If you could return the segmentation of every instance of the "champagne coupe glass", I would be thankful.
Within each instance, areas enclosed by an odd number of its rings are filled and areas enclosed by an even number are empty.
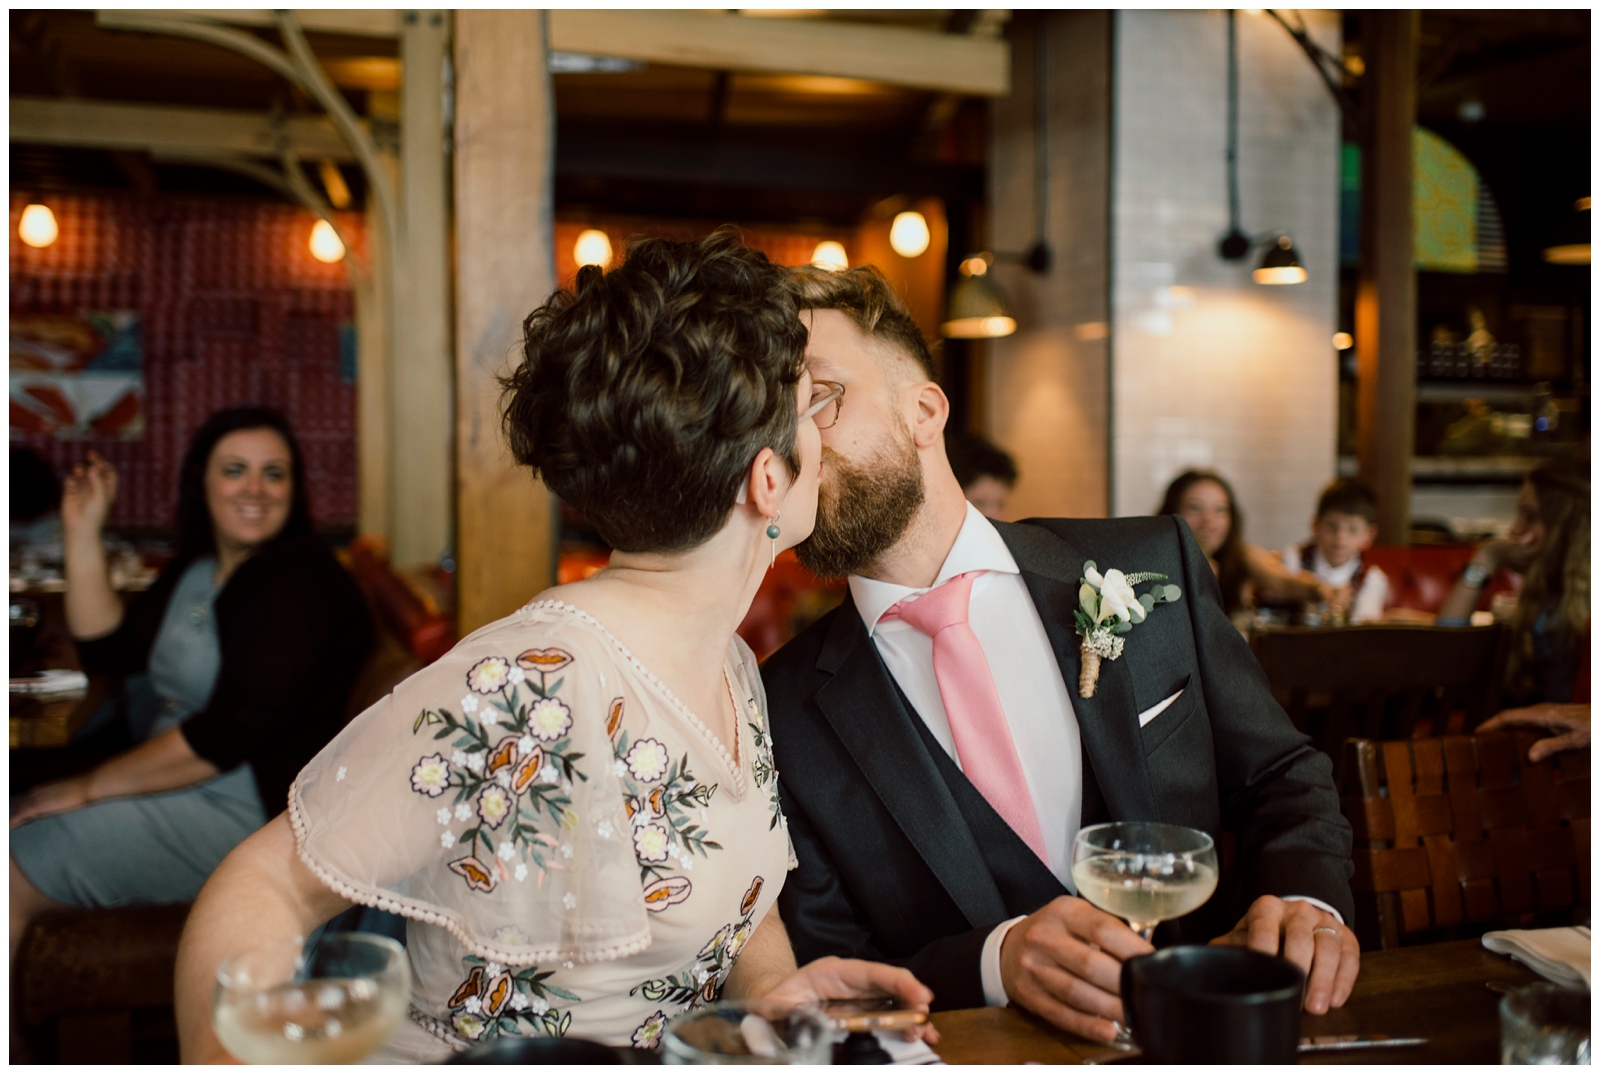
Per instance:
[[[216,1036],[232,1055],[249,1064],[340,1064],[360,1061],[375,1051],[398,1029],[409,999],[410,974],[404,949],[391,938],[365,933],[326,934],[308,951],[301,936],[276,940],[227,960],[219,967],[213,1013]]]
[[[1151,822],[1113,822],[1080,829],[1074,841],[1072,875],[1079,896],[1098,908],[1123,919],[1148,942],[1158,923],[1183,916],[1201,907],[1214,893],[1219,876],[1214,841],[1204,832],[1179,826]],[[1131,1046],[1131,1036],[1125,1026],[1118,1024],[1118,1044]]]

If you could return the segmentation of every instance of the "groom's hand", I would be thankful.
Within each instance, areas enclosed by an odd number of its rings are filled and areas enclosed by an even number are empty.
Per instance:
[[[1307,974],[1304,1007],[1308,1013],[1321,1014],[1344,1005],[1352,990],[1359,971],[1360,947],[1353,932],[1332,915],[1305,901],[1263,896],[1257,899],[1231,932],[1211,941],[1213,945],[1239,945],[1292,960]]]
[[[1122,961],[1154,950],[1121,920],[1099,910],[1082,899],[1063,895],[1012,927],[1003,940],[1000,953],[1001,979],[1008,999],[1063,1029],[1091,1040],[1112,1041],[1117,1034],[1116,1024],[1124,1021],[1119,989]]]

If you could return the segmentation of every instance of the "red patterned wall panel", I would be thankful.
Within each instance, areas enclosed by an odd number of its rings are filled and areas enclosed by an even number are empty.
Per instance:
[[[353,320],[351,291],[343,265],[319,263],[308,251],[313,216],[283,203],[193,197],[152,200],[112,196],[62,195],[46,198],[60,225],[60,239],[42,251],[22,244],[15,234],[25,199],[14,192],[10,200],[10,314],[135,309],[141,317],[147,414],[147,433],[140,441],[96,440],[69,441],[13,435],[13,442],[34,448],[62,472],[93,448],[118,467],[123,481],[111,524],[138,527],[168,526],[172,520],[179,464],[188,438],[208,414],[224,406],[262,403],[283,409],[302,444],[313,515],[321,526],[348,526],[356,523],[355,386],[341,376],[340,326]],[[364,222],[356,214],[341,214],[339,224],[358,257],[365,258]]]

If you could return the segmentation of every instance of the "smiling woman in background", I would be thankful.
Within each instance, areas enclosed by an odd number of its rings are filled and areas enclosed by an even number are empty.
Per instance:
[[[1285,601],[1316,601],[1330,599],[1334,590],[1307,572],[1291,572],[1270,552],[1244,540],[1244,525],[1232,488],[1221,475],[1209,470],[1188,470],[1177,476],[1169,485],[1157,515],[1177,514],[1188,524],[1218,579],[1225,611],[1237,622],[1252,609],[1258,599]]]
[[[77,776],[33,788],[12,812],[10,882],[12,957],[31,918],[57,905],[91,908],[189,901],[231,848],[285,808],[288,787],[298,769],[338,732],[347,696],[371,641],[371,626],[359,588],[313,531],[300,454],[286,419],[271,409],[244,407],[215,412],[195,433],[183,462],[179,487],[177,556],[152,587],[125,609],[109,580],[101,535],[117,489],[117,472],[95,453],[66,480],[62,502],[67,619],[86,671],[141,678],[129,683],[129,723],[141,744]]]

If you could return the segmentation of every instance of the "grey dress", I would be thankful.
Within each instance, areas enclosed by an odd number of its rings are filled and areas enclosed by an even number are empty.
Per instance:
[[[267,821],[249,764],[243,764],[210,780],[171,792],[100,801],[73,812],[39,818],[11,832],[11,855],[30,882],[46,896],[66,905],[89,908],[191,901],[226,854]],[[171,728],[205,707],[214,689],[221,661],[213,604],[220,589],[213,584],[216,560],[206,556],[186,568],[169,601],[150,655],[148,671],[155,711],[142,713],[150,738]]]

